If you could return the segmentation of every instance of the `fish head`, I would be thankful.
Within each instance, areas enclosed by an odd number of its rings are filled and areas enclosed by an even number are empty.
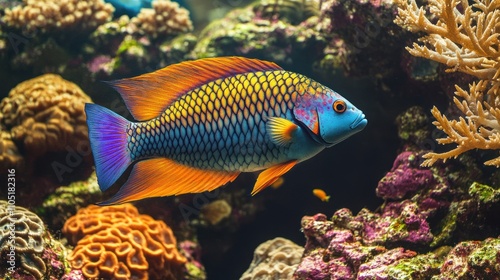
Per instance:
[[[357,108],[350,102],[339,94],[328,88],[326,91],[319,93],[298,95],[294,107],[294,115],[296,119],[308,128],[311,135],[315,140],[328,146],[332,146],[344,140],[354,134],[360,131],[367,125],[367,121],[362,111]]]

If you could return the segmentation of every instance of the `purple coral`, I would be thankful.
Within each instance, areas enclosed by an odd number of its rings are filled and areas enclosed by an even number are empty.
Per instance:
[[[427,216],[420,212],[417,204],[408,200],[402,202],[388,203],[383,209],[381,215],[372,213],[368,211],[361,211],[354,219],[364,224],[363,234],[364,239],[368,244],[388,242],[390,243],[405,242],[416,244],[427,244],[432,241],[433,236],[430,230],[429,225],[426,220]]]
[[[390,250],[376,256],[374,258],[360,266],[357,278],[358,280],[362,280],[375,279],[379,280],[394,279],[389,277],[387,270],[388,266],[395,264],[404,259],[410,258],[415,256],[418,254],[412,251],[401,248],[396,248],[391,250]]]
[[[345,257],[342,256],[334,246],[330,248],[329,244],[332,243],[340,244],[349,243],[354,241],[353,236],[349,231],[335,230],[333,222],[329,221],[325,215],[321,214],[310,217],[307,216],[302,219],[302,228],[307,240],[303,258],[294,275],[296,279],[353,279],[354,272]]]
[[[377,196],[386,199],[401,199],[404,197],[415,194],[419,190],[436,183],[433,177],[432,170],[420,168],[417,161],[418,157],[414,152],[406,151],[397,156],[397,157],[390,172],[389,172],[380,180],[376,190]]]
[[[71,271],[65,274],[61,279],[62,280],[85,280],[85,278],[82,273],[81,270],[71,270]]]

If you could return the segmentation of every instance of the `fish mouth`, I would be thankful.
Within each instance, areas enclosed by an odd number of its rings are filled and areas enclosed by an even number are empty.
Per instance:
[[[360,130],[364,128],[367,124],[367,120],[365,119],[365,115],[362,113],[360,113],[356,119],[351,123],[350,128],[353,129],[358,129]]]

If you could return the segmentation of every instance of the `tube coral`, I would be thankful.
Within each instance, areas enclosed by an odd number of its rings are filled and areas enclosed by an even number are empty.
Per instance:
[[[429,59],[445,64],[449,67],[448,72],[459,71],[476,77],[480,80],[469,85],[469,91],[456,86],[454,102],[457,107],[465,116],[455,120],[450,120],[434,106],[432,113],[436,119],[433,123],[439,129],[446,133],[447,137],[438,139],[438,144],[457,144],[456,148],[444,153],[437,153],[431,152],[424,155],[425,161],[421,164],[428,167],[440,159],[444,161],[450,158],[454,158],[470,149],[500,149],[500,101],[499,97],[500,77],[500,1],[484,0],[476,0],[471,4],[466,0],[429,0],[429,8],[419,7],[414,0],[397,0],[399,8],[395,23],[413,32],[423,32],[428,34],[418,40],[422,43],[415,43],[407,49],[412,55]],[[500,168],[500,157],[485,162],[486,165],[494,165]]]

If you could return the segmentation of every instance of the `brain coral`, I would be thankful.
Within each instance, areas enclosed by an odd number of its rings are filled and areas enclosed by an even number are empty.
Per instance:
[[[16,145],[12,141],[10,133],[4,131],[0,131],[0,168],[5,171],[10,168],[15,168],[20,170],[23,164],[23,158],[20,154]]]
[[[164,222],[155,220],[148,215],[140,215],[135,207],[129,203],[124,205],[100,207],[93,205],[79,210],[77,214],[69,219],[65,224],[63,230],[70,242],[74,243],[78,242],[73,252],[68,259],[74,269],[81,269],[85,277],[89,278],[120,279],[177,279],[182,276],[182,268],[186,260],[177,250],[175,238],[172,231]]]
[[[152,9],[146,8],[141,9],[141,11],[136,17],[131,20],[132,23],[139,32],[152,37],[155,38],[187,32],[193,29],[192,23],[189,17],[189,11],[180,7],[178,3],[167,0],[157,0],[152,2]]]
[[[241,277],[240,280],[260,280],[273,279],[292,279],[293,274],[297,267],[303,254],[304,248],[285,238],[278,237],[260,244],[256,249],[254,253],[254,257],[250,266]]]
[[[16,279],[44,279],[50,276],[59,277],[64,273],[64,268],[63,264],[59,259],[58,255],[64,255],[61,251],[65,249],[60,244],[52,239],[46,230],[42,220],[35,214],[24,208],[10,204],[6,201],[0,201],[0,259],[2,264],[0,267],[0,277],[1,279],[10,274]]]
[[[22,143],[23,149],[31,156],[37,156],[50,152],[65,151],[66,145],[75,149],[81,149],[82,142],[88,143],[88,136],[85,119],[84,104],[92,101],[78,86],[53,74],[47,74],[22,82],[10,91],[9,95],[0,102],[0,124],[11,131],[13,142]]]
[[[46,194],[51,192],[53,188],[61,183],[88,177],[92,171],[92,162],[84,109],[84,104],[92,101],[78,86],[54,74],[47,74],[22,82],[10,91],[9,95],[0,102],[0,129],[8,134],[2,135],[3,142],[0,146],[0,166],[12,168],[22,161],[22,169],[17,171],[23,174],[22,183],[31,186],[37,185],[38,189],[35,193],[28,187],[20,189],[19,195],[35,204]],[[0,174],[6,170],[2,169]]]
[[[23,5],[15,7],[11,9],[6,9],[3,19],[7,25],[17,29],[23,29],[31,32],[36,31],[41,31],[44,33],[53,33],[63,31],[75,31],[82,32],[95,30],[98,26],[110,20],[114,9],[111,4],[107,4],[100,0],[46,0],[42,1],[36,0],[24,0]]]

